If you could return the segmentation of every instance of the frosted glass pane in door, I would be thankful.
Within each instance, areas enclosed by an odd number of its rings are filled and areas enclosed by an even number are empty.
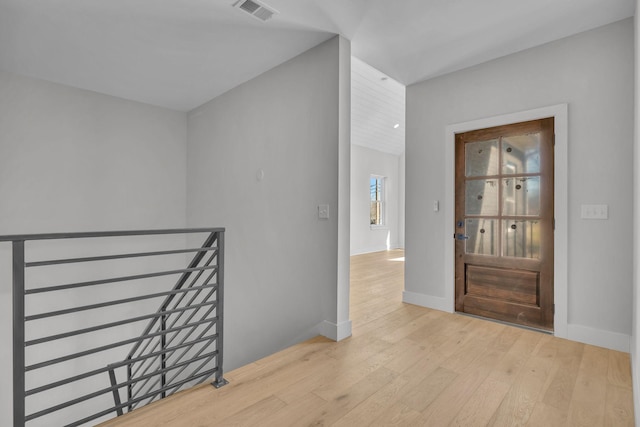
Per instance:
[[[512,257],[531,258],[540,259],[540,248],[541,238],[539,221],[535,220],[502,220],[502,248],[503,256]]]
[[[502,179],[502,183],[503,215],[510,216],[536,216],[540,215],[540,176],[535,177],[518,177]]]
[[[467,177],[488,176],[498,175],[499,167],[499,162],[498,139],[493,140],[473,142],[465,144],[465,174]]]
[[[494,179],[487,180],[482,178],[481,180],[469,180],[466,182],[465,195],[465,215],[472,215],[493,216],[498,215],[498,180]]]
[[[497,247],[499,235],[499,231],[498,220],[492,219],[486,219],[481,218],[477,219],[467,219],[465,222],[465,233],[467,237],[465,248],[466,253],[472,254],[496,256],[498,249]]]
[[[515,174],[540,173],[540,133],[522,135],[502,138],[502,174]]]

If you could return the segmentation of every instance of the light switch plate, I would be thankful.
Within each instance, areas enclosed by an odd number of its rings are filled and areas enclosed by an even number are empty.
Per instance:
[[[586,204],[581,206],[581,219],[591,219],[608,220],[608,204]]]
[[[329,205],[327,204],[320,204],[322,205],[318,205],[318,218],[321,219],[329,219]]]

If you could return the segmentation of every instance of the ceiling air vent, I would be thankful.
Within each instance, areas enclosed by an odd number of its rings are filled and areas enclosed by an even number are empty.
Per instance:
[[[270,19],[274,14],[279,13],[274,9],[265,5],[265,4],[255,0],[239,0],[233,6],[248,13],[252,16],[262,21],[266,21]]]

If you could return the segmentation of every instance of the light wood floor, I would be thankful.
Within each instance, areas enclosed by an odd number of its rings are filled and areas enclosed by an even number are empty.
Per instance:
[[[230,384],[219,390],[207,385],[184,392],[105,424],[110,427],[171,426],[377,426],[394,425],[417,426],[518,426],[633,426],[633,413],[630,362],[627,354],[556,338],[549,335],[455,314],[450,314],[401,303],[403,272],[402,251],[391,251],[352,257],[351,302],[353,337],[338,343],[318,337],[226,374]]]

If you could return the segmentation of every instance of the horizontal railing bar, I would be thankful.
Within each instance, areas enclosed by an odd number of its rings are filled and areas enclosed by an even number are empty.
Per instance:
[[[133,371],[130,374],[131,377],[137,376],[141,369],[145,368],[144,369],[143,373],[147,371],[150,367],[144,368],[146,361],[144,361]],[[194,333],[196,329],[192,329],[186,332],[180,339],[179,344],[181,344],[189,340],[190,336]],[[204,330],[199,333],[201,337],[202,336],[206,335],[211,328],[215,325],[217,325],[217,321],[216,323],[212,323],[205,327]],[[178,351],[178,347],[174,350],[170,351],[168,350],[164,352],[167,358],[171,357]],[[176,338],[177,338],[178,334],[174,334],[165,345],[168,346],[172,344]],[[213,311],[213,307],[209,308],[201,318],[206,318]],[[156,343],[150,351],[154,353],[160,343],[156,341]],[[189,317],[185,323],[190,323],[194,316],[195,310]],[[175,322],[168,326],[168,328],[172,328],[175,324]],[[186,348],[185,352],[189,350]],[[151,342],[152,340],[147,341]]]
[[[76,427],[98,418],[114,412],[117,410],[151,397],[153,397],[160,393],[176,386],[177,385],[182,385],[196,378],[199,378],[204,376],[208,376],[216,372],[220,368],[216,367],[187,379],[182,380],[178,383],[167,386],[157,390],[153,393],[133,399],[121,404],[95,414],[67,425],[66,427]]]
[[[60,363],[70,360],[104,351],[141,340],[158,336],[165,334],[179,331],[191,327],[196,327],[203,324],[217,322],[218,318],[217,316],[211,319],[207,319],[178,327],[125,340],[79,352],[31,365],[25,367],[25,372],[38,369]]]
[[[163,271],[152,273],[148,273],[136,275],[124,276],[107,279],[102,279],[98,280],[44,287],[24,290],[26,295],[64,290],[98,285],[143,279],[170,275],[187,273],[206,270],[217,269],[218,265],[211,266],[197,267],[184,269]]]
[[[98,232],[79,232],[57,233],[33,234],[9,235],[0,236],[0,242],[17,241],[52,240],[71,239],[90,238],[113,237],[140,236],[156,235],[179,234],[184,234],[222,232],[226,231],[224,227],[218,227],[216,228],[195,228],[175,229],[153,230],[130,230],[120,231]]]
[[[208,360],[203,361],[201,365],[194,371],[196,373],[200,371],[211,359],[206,359]],[[178,387],[170,392],[170,394],[172,394],[179,390],[180,385]],[[206,378],[204,378],[200,380],[196,385],[206,380]],[[219,349],[215,356],[219,356]],[[175,379],[175,374],[174,376],[171,380]],[[216,365],[219,365],[218,361],[217,363],[216,361]]]
[[[204,289],[217,287],[217,284],[211,284],[202,286],[180,289],[152,294],[143,295],[124,299],[110,301],[84,306],[50,312],[42,313],[25,317],[25,321],[31,321],[45,318],[74,313],[76,312],[90,310],[115,305],[138,301],[148,299],[174,294],[184,293],[194,291],[200,289]]]
[[[209,360],[205,360],[195,371],[196,372],[200,371],[208,362],[209,364]],[[177,386],[177,387],[170,391],[170,394],[172,394],[178,391],[181,386],[182,385]],[[198,385],[207,380],[207,378],[203,378],[197,382],[194,386]],[[219,362],[216,362],[216,365],[219,365]],[[218,356],[218,355],[219,354],[215,355]]]
[[[204,350],[203,347],[193,358],[186,362],[191,362],[189,363],[180,363],[181,367],[179,371],[174,374],[171,379],[167,381],[166,385],[175,387],[170,391],[169,396],[179,390],[182,384],[177,385],[172,381],[179,375],[192,363],[195,363],[201,360],[203,361],[198,367],[191,371],[187,378],[197,378],[197,373],[217,356],[219,355],[219,351],[214,351],[204,355],[200,356]],[[147,394],[152,393],[155,391],[156,395],[161,392],[156,391],[153,387],[157,384],[160,379],[158,378],[152,386],[148,388],[146,392]],[[146,385],[151,378],[145,378],[145,383]],[[138,405],[133,403],[132,407],[134,408]],[[151,399],[152,401],[155,397],[154,395]]]
[[[125,382],[118,384],[118,388],[149,379],[171,371],[175,369],[181,368],[197,362],[204,359],[213,359],[219,353],[218,350],[214,350],[208,353],[197,355],[190,359],[174,364],[169,367],[163,369],[159,369],[152,372],[143,376],[131,379]],[[192,378],[192,375],[187,376]],[[194,372],[197,373],[199,369]]]
[[[80,380],[88,378],[108,371],[111,369],[116,369],[132,363],[136,363],[151,358],[157,357],[165,352],[180,350],[179,349],[196,345],[202,342],[213,341],[217,339],[218,333],[210,336],[202,337],[192,341],[181,343],[180,345],[153,353],[138,357],[134,359],[130,359],[112,364],[108,366],[100,368],[81,374],[28,390],[24,393],[26,397]]]
[[[109,260],[129,258],[145,257],[154,256],[176,254],[184,253],[201,252],[214,251],[219,249],[216,247],[198,247],[200,248],[195,248],[147,252],[130,253],[114,255],[109,255],[88,257],[50,260],[43,261],[29,262],[25,263],[25,267],[36,267],[53,265],[88,262]]]
[[[139,379],[133,379],[96,391],[42,410],[29,415],[25,417],[25,421],[29,421],[74,405],[104,394],[112,392],[130,384],[147,378],[141,378]],[[174,365],[168,368],[158,370],[148,375],[149,378],[170,371],[206,358],[215,356],[219,351],[215,350],[214,351],[193,359],[188,360],[179,364]]]
[[[165,311],[136,317],[86,328],[59,334],[36,339],[25,342],[25,346],[30,346],[83,334],[119,326],[165,315],[201,308],[210,305],[217,305],[217,301],[209,301],[207,302]]]
[[[171,366],[175,366],[181,364],[183,367],[173,374],[166,382],[167,384],[171,384],[179,375],[187,369],[188,364],[183,363],[181,359],[189,351],[185,351],[184,354],[171,363]],[[142,378],[139,379],[144,383],[140,386],[140,390],[143,390],[145,387],[149,390],[154,388],[163,378],[157,378],[149,387],[148,385],[149,381],[154,377],[152,376],[142,381]],[[206,345],[200,348],[188,361],[196,361],[202,353],[206,350],[208,346]],[[197,372],[201,369],[210,361],[206,359],[200,366],[192,372]],[[135,384],[133,387],[139,384]]]
[[[25,421],[29,421],[74,405],[113,391],[138,381],[142,380],[142,378],[138,379],[134,379],[111,386],[79,397],[31,414],[25,417]],[[152,377],[170,371],[206,358],[215,356],[218,352],[214,351],[193,359],[188,360],[182,363],[160,370],[154,372],[147,376]]]
[[[142,342],[137,342],[132,348],[126,357],[128,358],[132,357],[139,350],[142,345]],[[186,305],[191,305],[196,299],[200,295],[201,291],[196,291],[190,298]],[[183,294],[175,301],[171,301],[171,303],[175,303],[173,307],[179,306],[185,298],[187,294]],[[188,288],[192,288],[202,274],[202,272],[199,272],[189,285]],[[182,313],[172,319],[171,323],[168,327],[173,327],[179,320],[182,316]],[[158,319],[156,318],[151,321],[145,331],[145,333],[152,329]],[[209,300],[217,288],[215,289],[211,289],[205,296],[204,300]],[[208,284],[213,277],[218,272],[213,272],[205,279],[204,284]],[[148,341],[140,351],[141,353],[147,350],[147,349],[151,343]],[[197,312],[193,311],[185,323],[190,322]],[[157,343],[151,351],[155,350],[158,344]],[[173,338],[169,340],[172,342]]]
[[[177,352],[177,350],[173,351],[166,351],[164,354],[166,364]],[[197,329],[192,329],[185,333],[180,342],[186,341]],[[188,353],[190,349],[184,349],[182,354],[170,363],[177,363]],[[144,367],[145,361],[129,376],[134,377],[141,371],[139,370]],[[201,319],[207,318],[214,309],[212,306],[211,308],[207,309]],[[171,344],[179,335],[175,333],[165,345],[167,346]],[[152,368],[153,363],[150,363],[142,372],[140,375],[144,375],[148,370]],[[187,320],[186,323],[190,323],[196,312],[195,310]],[[205,329],[204,333],[208,332],[208,329],[214,326],[214,324],[210,324]],[[159,343],[158,341],[152,350],[153,352]],[[175,323],[168,326],[170,328],[174,326]],[[204,348],[200,350],[200,352],[204,351]],[[141,388],[147,383],[145,382]]]
[[[173,390],[168,394],[170,395],[176,392],[181,386],[190,381],[200,377],[204,377],[203,381],[207,379],[208,375],[212,373],[216,372],[221,368],[218,366],[205,372],[199,373],[198,372],[200,369],[214,358],[214,357],[219,356],[219,352],[217,350],[215,353],[208,356],[201,366],[197,368],[194,372],[185,379],[168,385],[164,387],[148,393],[138,398],[130,399],[130,401],[135,400],[135,402],[131,406],[135,408],[138,404],[146,399],[151,398],[150,404],[156,396],[169,388],[173,387]],[[198,384],[202,382],[200,381]]]
[[[200,270],[191,281],[187,288],[192,288],[197,282],[204,272]],[[174,284],[174,289],[184,289],[183,285],[187,282],[188,277],[184,277],[185,281],[181,276],[181,278],[175,286]],[[141,345],[141,341],[132,347],[127,356],[129,358],[138,351]],[[219,255],[217,250],[216,253],[211,255],[205,262],[205,266],[209,266],[215,257]],[[144,333],[148,333],[158,320],[157,318],[151,321],[147,326]],[[212,243],[217,240],[217,235],[211,234],[204,243],[211,242]],[[165,300],[162,304],[161,307],[174,302],[174,298],[165,298]],[[177,307],[186,296],[186,294],[182,294],[175,303],[174,307]],[[205,281],[207,285],[218,270],[215,270],[209,275]],[[192,260],[189,266],[195,266],[194,263],[199,263],[204,257],[204,253],[200,260],[196,260],[197,256]],[[200,294],[198,293],[191,298],[190,303],[194,301],[195,297]],[[145,350],[149,346],[145,344]],[[174,322],[171,326],[175,325],[175,320]]]

